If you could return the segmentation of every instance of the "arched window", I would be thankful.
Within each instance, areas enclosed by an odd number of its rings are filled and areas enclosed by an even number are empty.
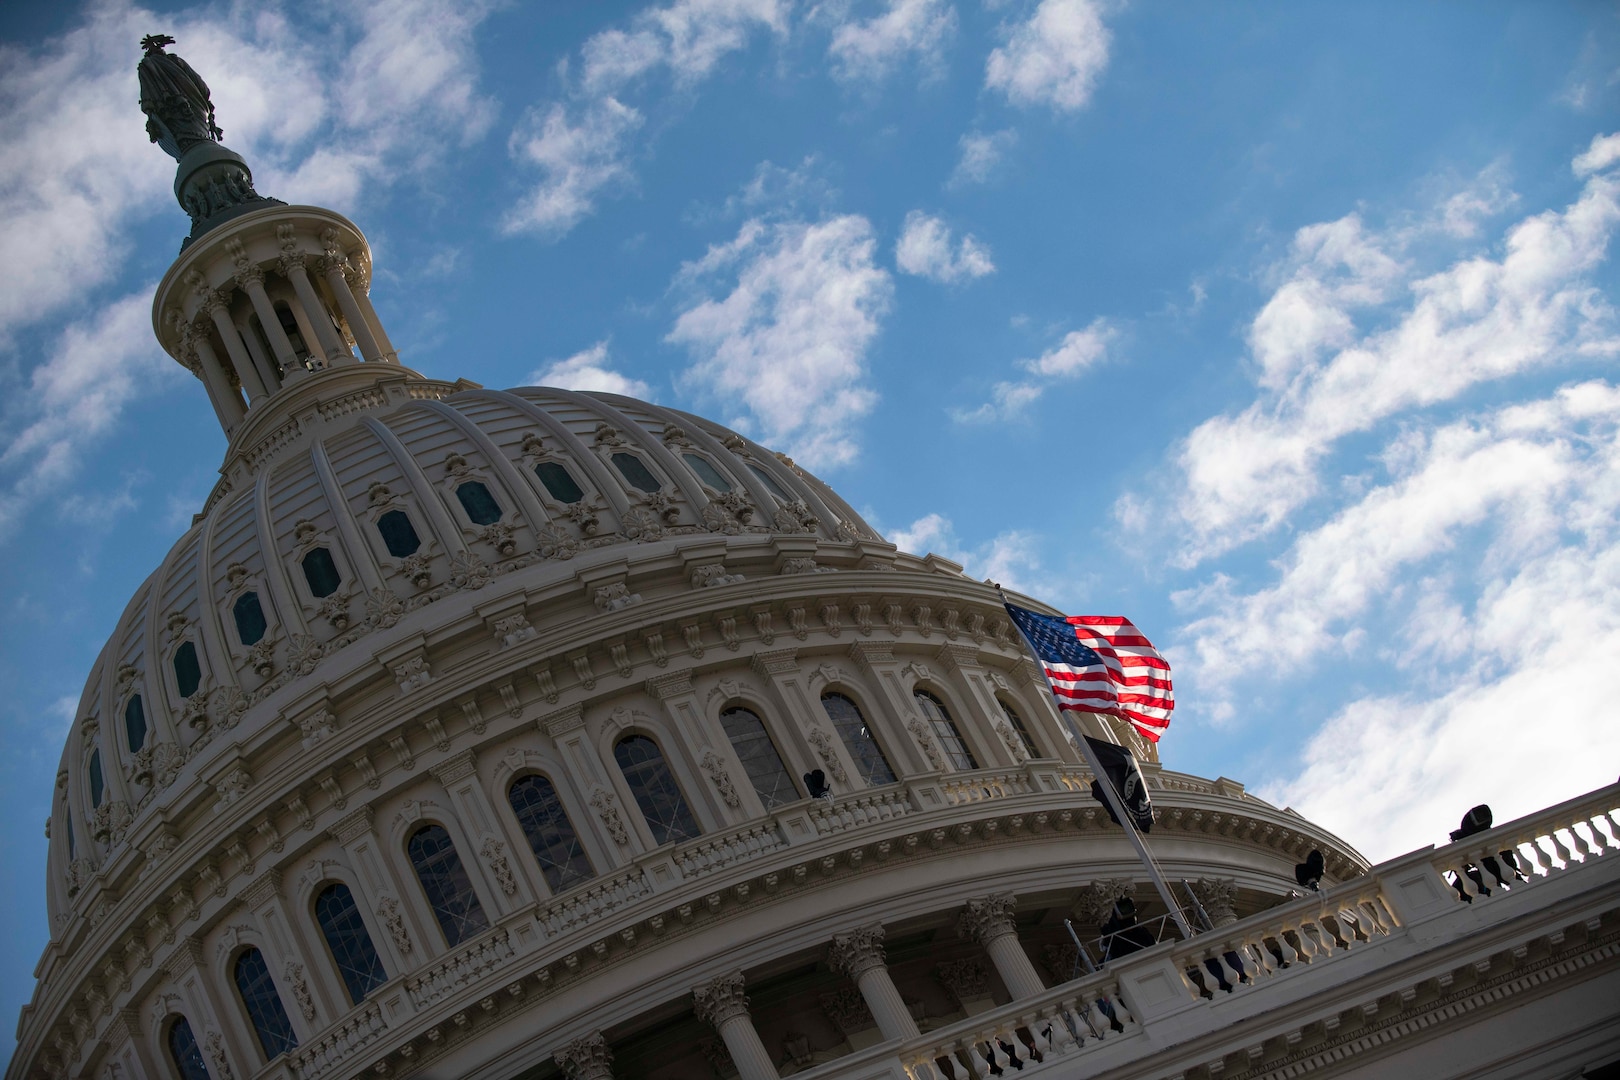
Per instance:
[[[456,490],[456,494],[470,521],[476,525],[488,525],[500,521],[503,510],[483,482],[469,481],[459,485]]]
[[[186,1017],[180,1016],[173,1021],[169,1028],[167,1041],[171,1059],[182,1080],[212,1080],[199,1046]]]
[[[869,786],[876,786],[895,782],[897,778],[855,702],[844,695],[835,692],[824,694],[821,699],[824,709],[854,761],[857,771]]]
[[[694,453],[685,453],[682,458],[704,484],[720,492],[730,492],[731,484],[708,459]]]
[[[131,753],[138,753],[145,745],[147,728],[141,696],[137,694],[132,696],[126,705],[124,717],[127,741]]]
[[[978,765],[943,703],[933,694],[924,690],[915,690],[914,699],[919,709],[930,724],[936,737],[943,748],[946,759],[953,769],[964,770],[978,769]]]
[[[1031,758],[1039,758],[1043,756],[1042,752],[1038,749],[1029,731],[1019,715],[1004,699],[997,697],[997,702],[1003,713],[1022,742]]]
[[[770,473],[753,462],[748,462],[749,467],[773,495],[785,503],[794,501],[793,499]]]
[[[332,883],[319,893],[314,904],[316,919],[346,987],[352,1004],[358,1005],[372,990],[386,982],[387,975],[348,887],[341,883]]]
[[[657,744],[645,736],[631,735],[620,740],[615,747],[615,757],[652,834],[655,845],[693,838],[700,834],[700,830]]]
[[[233,614],[241,643],[245,646],[252,646],[262,639],[267,629],[267,625],[257,593],[250,591],[241,595],[233,606]]]
[[[629,453],[618,452],[611,455],[611,461],[629,484],[645,492],[651,493],[659,491],[662,485],[638,456]]]
[[[323,598],[335,592],[341,583],[341,577],[330,552],[327,548],[321,547],[310,551],[302,558],[302,567],[307,582],[313,596]]]
[[[550,780],[542,775],[526,775],[513,782],[508,793],[509,802],[550,888],[555,894],[594,876],[593,870]]]
[[[197,690],[201,681],[201,672],[194,642],[189,640],[182,643],[175,653],[173,659],[173,668],[179,693],[182,698],[190,698]]]
[[[766,811],[797,800],[800,796],[761,719],[748,708],[736,707],[721,712],[720,721]]]
[[[559,462],[545,461],[537,464],[534,470],[537,476],[553,498],[564,504],[574,504],[584,499],[584,493],[566,467]]]
[[[76,844],[71,809],[65,809],[64,814],[64,825],[66,832],[66,839],[69,861],[76,859]]]
[[[475,891],[448,833],[442,826],[430,824],[416,831],[409,840],[408,853],[419,880],[449,945],[453,946],[487,928],[488,922]]]
[[[93,808],[98,808],[101,804],[104,794],[104,781],[99,749],[92,752],[89,762],[88,773],[91,801]]]
[[[250,948],[239,955],[235,963],[233,977],[239,994],[266,1060],[297,1047],[297,1039],[288,1016],[282,1004],[262,953],[256,948]]]
[[[392,510],[380,516],[377,522],[378,530],[390,555],[397,558],[404,558],[416,552],[420,546],[420,541],[408,515],[402,510]]]

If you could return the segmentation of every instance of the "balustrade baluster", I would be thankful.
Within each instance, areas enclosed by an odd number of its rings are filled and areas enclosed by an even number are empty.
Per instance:
[[[1584,848],[1583,854],[1589,858],[1596,858],[1603,854],[1601,841],[1595,841],[1596,830],[1590,821],[1583,819],[1571,825],[1570,831],[1582,844]],[[1585,826],[1586,832],[1594,835],[1590,837],[1579,831],[1578,826]]]
[[[1011,1063],[1011,1059],[1002,1045],[999,1037],[993,1030],[987,1039],[987,1044],[990,1050],[990,1055],[996,1066],[1004,1071]]]
[[[983,1080],[991,1076],[991,1060],[987,1055],[989,1051],[987,1045],[975,1042],[968,1044],[966,1052],[971,1067],[975,1076]]]
[[[1112,1022],[1104,1006],[1105,999],[1101,996],[1087,994],[1087,1014],[1088,1024],[1092,1029],[1095,1036],[1099,1039],[1103,1039],[1112,1031]],[[1109,1000],[1108,1005],[1118,1008],[1113,1001]]]
[[[1547,838],[1552,844],[1559,860],[1565,869],[1576,860],[1574,854],[1563,841],[1557,828],[1548,830]]]
[[[1242,981],[1242,975],[1228,960],[1228,953],[1235,954],[1235,950],[1223,945],[1211,951],[1215,954],[1213,958],[1216,962],[1223,980],[1230,991],[1238,988]]]

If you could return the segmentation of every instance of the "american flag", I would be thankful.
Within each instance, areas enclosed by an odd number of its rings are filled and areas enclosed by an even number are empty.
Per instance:
[[[1156,743],[1167,727],[1175,704],[1169,664],[1133,624],[1119,616],[1057,616],[1045,615],[1006,603],[1006,610],[1034,648],[1060,709],[1114,716],[1129,721],[1142,737]]]

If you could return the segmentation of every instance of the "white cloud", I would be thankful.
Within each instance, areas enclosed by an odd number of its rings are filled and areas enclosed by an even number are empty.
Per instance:
[[[640,113],[609,96],[590,104],[576,125],[570,123],[564,106],[555,103],[543,117],[533,109],[513,132],[509,145],[514,156],[540,167],[544,176],[539,184],[511,210],[503,223],[508,231],[532,231],[554,237],[566,232],[594,210],[597,193],[612,184],[625,182],[630,174],[623,158],[626,139],[643,122]]]
[[[936,512],[925,515],[904,528],[886,531],[887,538],[901,550],[920,555],[935,554],[960,564],[969,576],[998,583],[1008,589],[1026,594],[1042,583],[1043,575],[1035,538],[1032,534],[1017,530],[1006,531],[975,547],[968,548],[957,538],[953,521]]]
[[[78,469],[88,447],[110,429],[131,401],[184,375],[182,369],[158,348],[149,324],[153,285],[149,285],[105,307],[94,320],[67,327],[43,363],[32,369],[27,392],[17,395],[4,427],[4,448],[0,452],[0,538],[12,533],[29,505],[48,492],[62,490]]]
[[[847,464],[857,456],[855,427],[877,401],[866,366],[866,353],[889,306],[892,289],[890,276],[874,263],[876,243],[870,223],[859,215],[842,215],[818,223],[746,221],[732,242],[713,246],[703,258],[682,268],[681,283],[700,289],[705,297],[681,313],[666,340],[686,346],[696,359],[684,378],[725,402],[743,405],[762,428],[761,441],[783,448],[812,468]]]
[[[1620,160],[1620,132],[1611,134],[1594,136],[1587,150],[1576,157],[1571,164],[1575,174],[1582,177],[1605,170]]]
[[[895,253],[897,267],[903,272],[943,283],[951,283],[982,277],[994,272],[995,268],[987,248],[969,234],[964,235],[952,254],[952,232],[942,219],[928,215],[919,209],[907,213]]]
[[[989,133],[975,131],[963,135],[959,140],[960,158],[948,182],[948,186],[957,187],[986,182],[995,171],[1007,153],[1016,142],[1018,134],[1012,128]]]
[[[1099,318],[1084,330],[1070,332],[1054,347],[1036,358],[1019,361],[1017,366],[1034,377],[1015,381],[1001,381],[993,386],[991,400],[971,410],[952,410],[953,419],[965,423],[982,423],[1015,418],[1029,405],[1038,400],[1053,382],[1077,378],[1105,359],[1109,346],[1119,334],[1106,320]]]
[[[580,352],[539,369],[529,375],[528,380],[533,385],[550,386],[579,391],[599,391],[644,399],[650,396],[651,388],[646,382],[623,375],[609,368],[607,341],[603,340]]]
[[[915,54],[926,73],[937,74],[943,70],[944,52],[957,28],[956,11],[946,0],[887,0],[885,11],[870,19],[844,22],[835,28],[829,48],[835,77],[846,81],[879,82],[909,56]]]
[[[1410,264],[1404,250],[1413,230],[1367,231],[1356,215],[1299,230],[1282,283],[1254,321],[1249,337],[1263,395],[1239,413],[1213,417],[1194,430],[1179,450],[1181,486],[1174,510],[1189,527],[1180,562],[1193,565],[1279,526],[1290,512],[1320,491],[1319,465],[1338,440],[1405,411],[1447,401],[1479,383],[1592,355],[1620,353],[1612,309],[1586,275],[1606,257],[1606,247],[1620,219],[1620,180],[1611,172],[1591,175],[1571,206],[1526,217],[1507,230],[1499,256],[1473,254],[1425,277]],[[1433,231],[1451,231],[1443,204]],[[1368,330],[1357,324],[1376,316],[1381,320]]]
[[[1097,5],[1089,0],[1042,0],[1031,19],[1012,28],[1005,45],[992,51],[986,66],[986,88],[1000,90],[1015,105],[1047,105],[1062,111],[1076,111],[1085,105],[1108,62],[1110,38]]]
[[[726,54],[745,48],[754,31],[764,28],[779,36],[786,33],[790,0],[678,0],[666,7],[646,9],[634,17],[629,31],[613,29],[594,34],[581,49],[584,62],[581,87],[588,95],[611,94],[660,65],[667,65],[678,83],[689,85],[707,77]]]

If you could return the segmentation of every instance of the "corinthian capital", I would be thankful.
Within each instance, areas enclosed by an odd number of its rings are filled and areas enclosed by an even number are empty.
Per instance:
[[[301,271],[305,269],[306,263],[306,257],[304,253],[293,251],[284,251],[278,258],[278,268],[281,274],[286,277],[291,277],[295,269]]]
[[[726,1022],[734,1018],[748,1016],[748,1000],[744,992],[744,977],[739,971],[722,975],[693,989],[694,1008],[698,1017],[718,1029]]]
[[[865,971],[884,966],[885,962],[883,943],[885,933],[882,924],[873,924],[834,937],[828,952],[828,963],[834,969],[856,981]]]
[[[554,1055],[554,1060],[570,1080],[612,1080],[611,1062],[612,1054],[600,1032],[595,1032],[575,1039]]]
[[[251,284],[262,284],[264,277],[264,272],[258,265],[247,264],[239,267],[233,276],[238,287],[245,288]]]
[[[999,937],[1017,933],[1013,917],[1016,906],[1016,898],[1009,893],[966,901],[958,925],[958,935],[962,938],[971,940],[982,946]]]
[[[200,303],[200,311],[211,318],[219,311],[227,310],[229,302],[229,293],[224,290],[210,290],[206,291],[199,291]]]

